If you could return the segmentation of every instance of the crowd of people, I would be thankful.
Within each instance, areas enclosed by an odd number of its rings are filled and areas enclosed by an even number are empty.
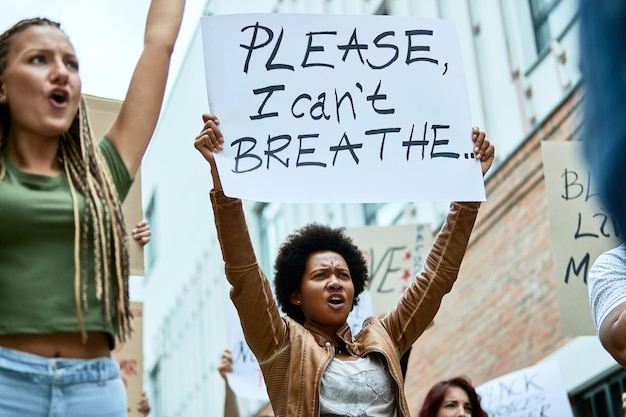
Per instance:
[[[145,26],[144,45],[118,116],[102,138],[93,137],[81,88],[78,56],[60,24],[42,17],[20,21],[0,35],[0,283],[0,408],[2,416],[126,416],[127,408],[125,388],[111,350],[132,333],[128,291],[128,255],[122,205],[154,131],[162,105],[171,56],[182,21],[185,0],[151,0]],[[383,316],[369,318],[357,336],[352,334],[346,319],[367,286],[368,272],[364,256],[342,229],[314,223],[292,232],[283,242],[275,259],[273,287],[257,264],[240,199],[225,196],[213,154],[223,150],[224,141],[217,116],[206,113],[194,146],[209,164],[214,187],[210,194],[226,275],[247,342],[261,365],[273,416],[359,416],[486,417],[479,397],[469,378],[459,375],[432,385],[419,410],[410,410],[405,394],[403,356],[430,325],[444,297],[454,286],[480,206],[480,202],[453,202],[421,270],[393,309]],[[599,57],[582,67],[589,83],[586,121],[589,159],[599,176],[603,199],[618,223],[625,224],[624,194],[621,190],[626,145],[623,120],[617,116],[625,103],[623,70],[626,66],[624,51],[616,41],[624,33],[624,7],[609,11],[588,0],[581,0],[583,42],[605,39],[607,48],[585,48]],[[593,316],[603,345],[619,363],[626,367],[626,248],[624,244],[602,255],[590,271],[589,289]],[[467,134],[484,176],[491,168],[496,149],[482,130],[475,128]],[[233,362],[227,350],[218,369],[226,381],[225,417],[238,417],[237,400],[226,379]],[[150,241],[149,224],[142,222],[130,233],[141,245]],[[151,409],[146,394],[136,408],[146,416]],[[602,151],[596,142],[602,138]]]

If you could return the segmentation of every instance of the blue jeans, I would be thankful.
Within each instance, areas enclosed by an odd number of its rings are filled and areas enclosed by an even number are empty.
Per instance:
[[[127,417],[127,402],[125,386],[120,376],[119,366],[113,358],[106,357],[90,359],[47,358],[0,346],[0,417]]]
[[[590,166],[593,178],[604,206],[616,222],[620,225],[622,242],[626,239],[626,169],[626,2],[622,0],[580,0],[580,63],[585,87],[584,110],[584,134],[583,138],[585,154]]]

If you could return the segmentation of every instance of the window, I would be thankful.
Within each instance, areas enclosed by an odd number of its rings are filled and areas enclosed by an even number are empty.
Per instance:
[[[576,417],[623,417],[624,413],[621,402],[621,396],[622,392],[626,392],[626,369],[620,369],[616,373],[589,387],[589,388],[573,397],[574,409]]]
[[[558,39],[567,28],[576,16],[577,10],[577,0],[529,0],[532,22],[535,38],[536,50],[538,54],[541,53],[549,47],[550,43],[553,39]]]
[[[158,240],[156,231],[158,230],[155,220],[156,216],[155,193],[150,198],[147,207],[145,215],[146,220],[149,222],[151,230],[151,239],[150,244],[144,246],[145,266],[146,271],[145,275],[148,276],[149,274],[147,273],[153,266],[156,259],[156,251]]]
[[[387,6],[387,2],[385,1],[383,1],[378,9],[375,14],[378,15],[389,15],[391,14]]]
[[[150,417],[158,417],[162,416],[162,408],[160,398],[159,396],[160,392],[160,385],[162,382],[160,379],[160,366],[158,361],[152,370],[149,375],[150,381],[150,386],[151,390],[149,396],[148,396],[150,403],[151,408],[150,413]]]
[[[364,203],[363,206],[365,221],[365,225],[377,225],[377,211],[384,205],[381,203]]]
[[[282,237],[284,236],[283,229],[284,225],[281,221],[281,204],[275,203],[259,203],[254,209],[258,226],[260,242],[263,242],[260,248],[261,253],[260,257],[260,264],[263,271],[272,271],[274,261],[274,257],[281,243]]]

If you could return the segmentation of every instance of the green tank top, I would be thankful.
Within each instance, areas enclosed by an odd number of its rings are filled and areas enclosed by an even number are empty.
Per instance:
[[[0,155],[4,160],[7,174],[0,184],[0,335],[29,334],[43,334],[67,332],[80,332],[76,308],[74,284],[74,216],[69,184],[65,173],[55,177],[36,175],[20,171],[6,155]],[[92,239],[88,239],[89,262],[87,266],[88,280],[88,310],[83,313],[86,330],[107,332],[115,342],[115,328],[106,325],[103,319],[103,304],[96,299]],[[132,183],[128,170],[113,144],[105,137],[98,144],[109,167],[120,199],[124,199]],[[78,193],[80,213],[84,212],[84,197]]]

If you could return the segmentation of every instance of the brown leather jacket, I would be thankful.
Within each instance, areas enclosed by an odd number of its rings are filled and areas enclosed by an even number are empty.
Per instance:
[[[357,336],[353,338],[347,323],[334,335],[328,335],[307,323],[302,325],[288,317],[281,317],[268,281],[258,266],[248,232],[240,199],[227,198],[221,191],[212,191],[211,195],[219,241],[221,245],[227,279],[232,286],[231,298],[238,311],[246,340],[257,358],[263,373],[269,397],[276,416],[284,417],[319,416],[319,393],[321,377],[329,362],[334,357],[335,337],[342,339],[353,354],[359,356],[376,352],[385,358],[389,371],[396,383],[396,406],[398,417],[409,417],[410,413],[405,396],[399,358],[430,324],[439,308],[443,296],[450,291],[456,279],[476,217],[480,203],[452,203],[447,218],[431,248],[423,269],[405,292],[395,308],[382,318],[374,317],[368,319]]]

